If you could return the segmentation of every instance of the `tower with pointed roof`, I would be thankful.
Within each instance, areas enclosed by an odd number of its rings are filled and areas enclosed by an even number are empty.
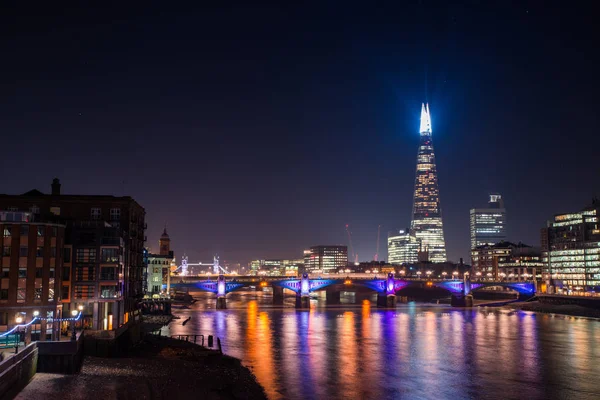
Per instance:
[[[413,217],[411,227],[420,241],[422,251],[428,253],[430,262],[443,262],[447,261],[439,193],[438,178],[432,139],[431,117],[428,104],[422,104],[420,127],[420,140],[418,152],[413,205]]]
[[[168,256],[170,252],[170,238],[167,232],[166,225],[163,232],[159,240],[159,254],[162,255]]]

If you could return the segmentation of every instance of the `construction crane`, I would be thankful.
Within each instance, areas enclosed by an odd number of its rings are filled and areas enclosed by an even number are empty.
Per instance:
[[[376,252],[374,256],[374,261],[378,261],[380,244],[380,231],[381,225],[378,225],[377,240],[376,248]]]
[[[349,229],[349,224],[346,224],[345,227],[347,233],[349,246],[349,256],[352,258],[354,258],[354,254],[352,240],[351,233]]]

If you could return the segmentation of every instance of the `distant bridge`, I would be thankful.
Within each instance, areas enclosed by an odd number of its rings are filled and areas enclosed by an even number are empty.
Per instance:
[[[472,300],[470,292],[490,287],[507,287],[519,293],[519,298],[523,300],[534,296],[536,289],[535,283],[531,281],[484,281],[472,282],[467,278],[463,280],[428,279],[412,279],[408,278],[396,279],[391,272],[384,280],[370,274],[362,274],[344,278],[330,277],[323,278],[319,277],[311,279],[308,274],[304,274],[300,279],[280,276],[274,277],[237,277],[227,282],[225,275],[219,275],[216,280],[201,281],[188,278],[182,280],[178,283],[171,283],[171,288],[182,289],[196,289],[217,294],[217,308],[226,308],[226,294],[252,284],[273,287],[274,304],[283,304],[283,289],[287,289],[296,293],[296,308],[308,308],[310,293],[326,289],[328,299],[339,300],[339,295],[344,286],[356,285],[364,287],[376,292],[378,296],[377,305],[384,307],[394,307],[396,302],[396,292],[412,285],[416,285],[442,288],[451,293],[453,306],[472,306]]]

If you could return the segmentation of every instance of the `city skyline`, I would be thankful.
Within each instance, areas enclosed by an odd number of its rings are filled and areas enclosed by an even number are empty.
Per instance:
[[[436,7],[421,5],[386,5],[377,10],[327,5],[317,9],[269,6],[174,10],[149,5],[143,12],[127,5],[117,10],[53,9],[32,16],[24,9],[7,9],[3,16],[5,62],[0,67],[0,83],[10,96],[0,106],[0,125],[7,148],[25,150],[9,152],[0,160],[1,170],[10,172],[3,181],[1,193],[21,194],[35,187],[46,193],[53,177],[62,179],[64,193],[130,195],[145,206],[148,217],[148,245],[155,248],[166,220],[176,254],[208,262],[216,252],[222,261],[245,262],[262,257],[297,258],[311,245],[348,244],[344,226],[349,223],[359,260],[369,260],[375,252],[378,224],[383,234],[410,226],[414,171],[414,149],[418,146],[419,104],[427,101],[434,112],[447,253],[449,260],[469,259],[469,213],[488,192],[503,193],[510,216],[507,240],[539,244],[539,229],[557,213],[578,209],[597,193],[597,167],[593,161],[598,127],[593,88],[596,66],[587,55],[594,44],[587,19],[593,14],[569,8],[481,5],[463,9],[450,5]],[[380,259],[387,259],[385,246],[380,246]]]

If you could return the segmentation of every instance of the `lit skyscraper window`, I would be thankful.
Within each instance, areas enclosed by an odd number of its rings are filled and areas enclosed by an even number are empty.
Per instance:
[[[432,138],[431,118],[428,105],[422,104],[420,131],[420,141],[418,153],[414,196],[412,228],[421,243],[422,251],[427,251],[429,255],[429,260],[433,262],[443,262],[447,261],[439,194],[438,180]]]

